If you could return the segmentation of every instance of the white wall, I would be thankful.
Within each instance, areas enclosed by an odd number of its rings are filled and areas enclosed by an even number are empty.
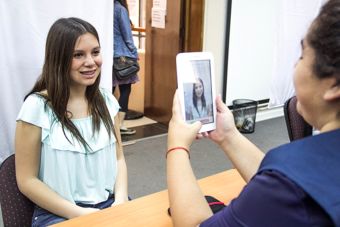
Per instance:
[[[225,35],[226,22],[227,4],[227,0],[206,0],[205,3],[204,28],[203,43],[203,51],[209,51],[213,53],[215,64],[215,74],[216,94],[222,94],[223,84],[224,63]]]
[[[256,100],[270,99],[272,101],[269,108],[262,108],[258,113],[257,120],[265,120],[283,115],[282,106],[285,100],[291,96],[294,91],[292,83],[292,78],[294,63],[298,57],[291,52],[299,52],[299,42],[305,32],[306,27],[315,16],[323,0],[301,0],[297,1],[293,0],[288,1],[286,0],[234,0],[232,3],[232,8],[230,28],[228,75],[227,81],[226,104],[231,105],[234,99],[244,98]],[[205,16],[203,50],[212,52],[215,59],[216,93],[221,95],[223,87],[223,82],[227,13],[227,8],[228,0],[215,0],[213,1],[205,1]],[[282,42],[282,40],[291,42],[289,44]],[[292,50],[292,43],[294,43],[294,49]],[[289,17],[284,16],[289,13]],[[286,72],[289,68],[290,72]]]
[[[271,20],[275,15],[278,3],[278,1],[266,0],[261,0],[257,1],[251,0],[234,0],[232,3],[232,9],[229,48],[229,60],[227,86],[226,102],[229,106],[233,99],[246,98],[258,100],[269,98],[271,76],[273,60],[274,51],[273,44],[273,40],[275,37],[275,33],[270,31],[274,29],[275,21]],[[223,87],[223,81],[227,14],[227,6],[228,0],[215,0],[213,1],[206,1],[203,50],[212,52],[215,59],[216,93],[221,95]],[[272,35],[260,39],[256,39],[263,33],[267,33]],[[248,15],[246,19],[242,15]],[[246,52],[242,50],[250,50]]]
[[[204,35],[203,42],[203,51],[210,51],[214,56],[215,61],[216,93],[222,95],[223,89],[224,60],[225,54],[226,22],[227,24],[227,8],[228,0],[215,0],[213,1],[205,1]],[[256,121],[260,121],[281,116],[283,116],[283,111],[281,107],[279,108],[267,109],[258,111]],[[238,98],[237,90],[241,88],[237,81],[237,77],[235,81],[231,81],[229,77],[229,81],[227,81],[227,89],[236,88],[231,90],[236,91],[236,95],[227,94],[227,104],[230,105],[233,98]],[[268,77],[268,75],[262,78],[262,82],[265,81],[262,85],[260,80],[255,81],[256,85],[261,85],[259,89],[263,89],[264,98],[265,97],[269,98],[269,86],[270,80],[266,81]],[[254,87],[248,86],[250,94],[258,92]],[[236,2],[240,0],[234,0],[232,4],[238,3]],[[271,6],[276,3],[274,1],[269,4]],[[253,5],[255,4],[253,0],[249,0]],[[265,20],[262,16],[259,20]],[[244,35],[243,32],[238,35]],[[241,98],[245,98],[243,94]],[[247,67],[243,65],[242,68]],[[234,27],[235,30],[239,29]],[[238,51],[235,48],[234,51]],[[253,99],[253,96],[250,97]],[[230,55],[229,60],[230,62]]]
[[[1,80],[0,89],[0,104],[1,108],[0,117],[0,163],[8,156],[14,152],[14,142],[15,120],[23,101],[23,98],[32,87],[41,71],[43,62],[45,42],[48,30],[54,21],[61,17],[79,17],[89,22],[95,26],[99,34],[101,41],[103,61],[102,74],[102,85],[111,89],[111,82],[113,42],[113,2],[110,0],[95,2],[91,0],[55,0],[51,1],[37,0],[26,1],[18,0],[0,0],[0,41],[1,45],[0,66],[0,76]]]
[[[243,98],[257,100],[269,99],[272,74],[276,55],[276,29],[279,5],[281,1],[265,0],[234,0],[232,3],[232,8],[230,29],[229,52],[227,87],[227,103],[231,103],[235,99]]]
[[[230,105],[234,99],[244,98],[256,100],[271,99],[271,106],[282,105],[294,92],[292,77],[295,63],[300,53],[300,41],[303,37],[310,22],[315,16],[323,0],[233,0],[231,12],[228,66],[227,79],[226,103]],[[228,0],[215,0],[213,1],[205,1],[205,10],[204,41],[203,50],[212,52],[215,59],[216,85],[217,93],[222,93],[223,82],[225,47],[227,12],[227,6]]]

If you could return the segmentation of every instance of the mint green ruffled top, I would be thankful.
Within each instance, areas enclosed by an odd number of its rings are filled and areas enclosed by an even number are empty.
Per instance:
[[[45,105],[45,99],[37,94],[31,94],[25,101],[17,117],[17,121],[23,121],[40,127],[42,131],[41,136],[41,156],[39,174],[39,179],[64,198],[73,203],[78,203],[95,204],[107,200],[108,196],[112,194],[117,174],[116,140],[112,133],[111,138],[102,122],[99,132],[94,135],[92,133],[92,121],[91,116],[79,119],[73,119],[72,121],[92,149],[86,148],[72,136],[66,128],[65,133],[72,143],[68,141],[63,132],[61,125],[55,118],[53,112],[48,105]],[[113,120],[119,109],[119,105],[117,101],[108,90],[100,89]]]

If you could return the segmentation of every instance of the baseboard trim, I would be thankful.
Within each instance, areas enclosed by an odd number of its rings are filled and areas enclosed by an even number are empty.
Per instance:
[[[268,108],[268,107],[258,109],[256,117],[256,122],[257,122],[270,119],[279,117],[284,116],[283,106],[279,106],[277,107]]]

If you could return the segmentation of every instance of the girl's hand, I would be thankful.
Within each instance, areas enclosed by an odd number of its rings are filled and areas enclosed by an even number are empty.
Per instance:
[[[88,214],[93,213],[100,210],[101,209],[95,208],[94,208],[86,207],[88,208],[82,207],[81,208],[79,216],[87,215]]]
[[[172,116],[172,117],[169,123],[168,136],[168,149],[181,146],[189,149],[190,146],[195,138],[201,127],[201,122],[198,121],[192,124],[189,124],[184,121],[182,115],[181,108],[177,92],[177,89],[173,99]]]
[[[130,200],[127,199],[129,198],[123,199],[115,198],[115,200],[111,206],[111,207],[119,205],[124,203]]]

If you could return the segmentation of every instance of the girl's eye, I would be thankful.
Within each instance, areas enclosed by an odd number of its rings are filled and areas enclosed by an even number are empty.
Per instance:
[[[72,56],[74,56],[74,58],[80,58],[84,55],[81,53],[76,53]]]
[[[100,50],[94,50],[93,53],[94,56],[98,56],[100,54]]]

